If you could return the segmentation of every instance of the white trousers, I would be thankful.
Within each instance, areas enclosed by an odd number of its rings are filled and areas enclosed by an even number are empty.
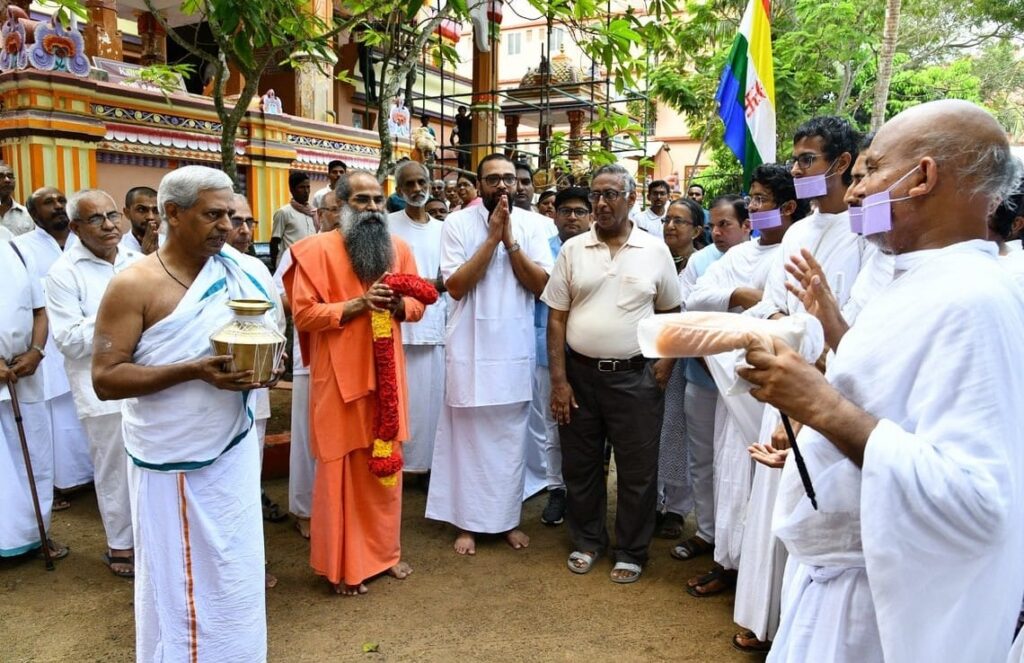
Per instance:
[[[125,550],[133,548],[130,502],[127,480],[127,465],[129,461],[125,448],[120,411],[110,414],[84,418],[81,423],[88,437],[92,464],[95,469],[94,486],[101,518],[106,536],[108,549]]]
[[[421,473],[430,471],[438,420],[444,397],[445,375],[445,347],[441,345],[404,345],[408,393],[408,413],[409,439],[402,444],[405,472]]]
[[[719,393],[716,388],[707,389],[688,381],[685,390],[684,405],[687,443],[690,455],[690,470],[694,494],[694,501],[697,525],[697,535],[706,542],[713,543],[715,539],[714,486],[714,457],[715,411]]]
[[[289,464],[289,512],[300,518],[311,518],[312,494],[316,463],[310,452],[309,422],[309,389],[310,379],[308,374],[294,374],[292,382],[291,428]]]
[[[533,385],[533,399],[531,403],[527,434],[527,476],[524,491],[524,500],[546,486],[547,490],[565,488],[561,470],[562,460],[558,429],[550,410],[550,375],[548,367],[537,365],[534,372]],[[543,469],[543,483],[538,479]]]
[[[88,438],[78,416],[71,393],[69,392],[45,402],[49,412],[52,429],[54,464],[54,486],[59,489],[69,489],[92,482],[94,478],[94,470],[90,454],[90,446]]]
[[[19,435],[10,401],[0,401],[0,557],[20,555],[41,546],[40,537]],[[26,439],[45,528],[49,530],[53,496],[53,450],[48,410],[44,402],[20,404]]]

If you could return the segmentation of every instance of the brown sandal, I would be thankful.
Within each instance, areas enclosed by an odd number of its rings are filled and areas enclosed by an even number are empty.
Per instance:
[[[772,645],[772,641],[760,641],[752,631],[748,630],[732,635],[732,644],[733,648],[741,652],[751,654],[764,654],[769,652]],[[742,640],[753,641],[753,644],[743,644]]]

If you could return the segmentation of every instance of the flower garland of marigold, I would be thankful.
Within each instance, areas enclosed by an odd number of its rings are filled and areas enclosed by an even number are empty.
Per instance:
[[[371,311],[371,325],[374,363],[377,377],[374,422],[374,437],[369,465],[370,472],[385,486],[395,486],[403,466],[403,460],[396,440],[399,430],[398,386],[394,348],[392,315],[390,311]],[[427,305],[434,303],[438,298],[438,292],[432,283],[418,276],[410,274],[389,274],[381,281],[402,297],[411,297]]]

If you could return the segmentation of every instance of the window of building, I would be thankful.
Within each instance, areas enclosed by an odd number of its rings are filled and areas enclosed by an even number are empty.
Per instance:
[[[533,38],[533,30],[531,29],[527,29],[525,35],[526,33],[525,41],[528,43],[532,42]]]
[[[521,43],[522,37],[521,33],[509,33],[504,36],[507,40],[507,51],[508,55],[517,55],[521,53]]]
[[[553,53],[561,51],[563,43],[564,32],[563,29],[557,27],[552,29],[550,36],[549,50]]]

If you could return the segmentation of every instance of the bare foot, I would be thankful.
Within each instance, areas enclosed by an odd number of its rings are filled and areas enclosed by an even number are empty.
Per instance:
[[[454,543],[454,548],[457,553],[461,555],[475,555],[475,538],[472,533],[463,531],[459,533]]]
[[[399,563],[389,569],[387,572],[390,576],[400,580],[404,579],[410,575],[413,571],[412,567],[407,563],[403,561],[399,561]]]
[[[508,543],[513,549],[520,550],[528,547],[530,539],[525,533],[517,529],[513,529],[506,533],[505,537]]]
[[[310,539],[310,519],[308,518],[296,517],[295,524],[295,528],[304,539]]]
[[[265,572],[265,587],[268,589],[274,588],[278,583],[278,579],[272,574],[268,572]]]
[[[354,585],[334,584],[333,588],[336,594],[347,596],[357,596],[366,594],[368,590],[365,584]]]

